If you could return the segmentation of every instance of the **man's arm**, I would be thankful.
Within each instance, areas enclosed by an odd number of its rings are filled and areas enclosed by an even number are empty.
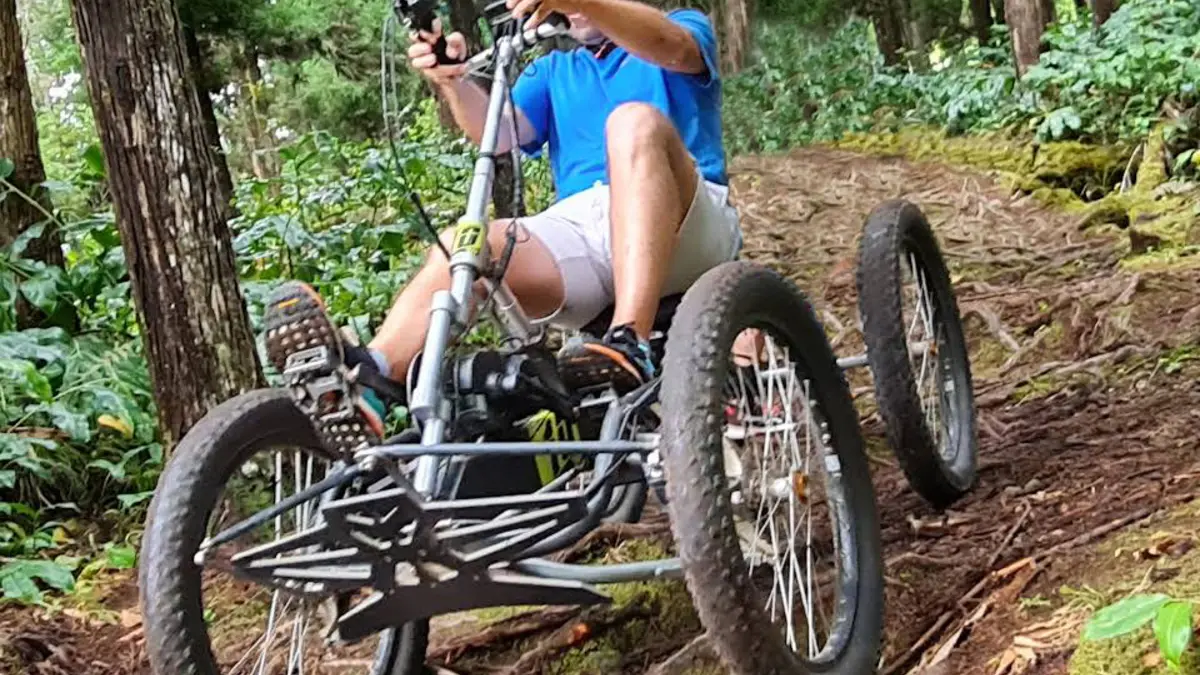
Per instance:
[[[443,83],[439,88],[449,107],[456,123],[468,138],[477,145],[481,144],[490,96],[490,92],[478,83],[465,77]],[[501,153],[508,153],[514,145],[511,136],[511,109],[507,109],[500,121],[496,152]],[[535,138],[536,134],[531,123],[519,108],[515,108],[518,138],[523,142]]]
[[[445,65],[437,63],[431,46],[441,34],[440,20],[435,20],[433,33],[419,33],[410,46],[408,53],[412,65],[433,83],[446,101],[457,125],[471,141],[478,145],[482,140],[489,102],[490,92],[467,76],[465,63]],[[510,117],[506,106],[506,112],[501,120],[497,141],[496,152],[509,152],[513,146]],[[446,36],[448,57],[459,59],[468,57],[465,40],[461,33],[454,32]],[[516,108],[518,138],[523,142],[536,138],[536,131],[520,108]]]
[[[637,0],[510,0],[511,5],[515,5],[514,13],[522,15],[541,3],[533,18],[540,20],[543,12],[558,11],[566,14],[577,13],[583,15],[597,29],[616,44],[632,54],[669,70],[692,74],[701,74],[708,70],[699,45],[688,30],[668,18],[665,12]]]

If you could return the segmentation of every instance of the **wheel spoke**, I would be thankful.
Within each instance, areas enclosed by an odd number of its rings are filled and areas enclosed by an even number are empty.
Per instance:
[[[910,253],[908,257],[908,270],[914,282],[913,294],[915,303],[910,331],[908,337],[910,344],[924,344],[919,365],[913,364],[917,369],[918,398],[922,407],[922,415],[935,447],[944,460],[951,461],[957,446],[950,437],[945,418],[947,400],[942,373],[940,351],[943,336],[940,325],[936,322],[936,310],[929,288],[927,276],[914,255]],[[915,326],[919,323],[921,330],[920,342],[913,339]],[[914,360],[910,351],[910,362]]]
[[[757,569],[760,562],[771,563],[771,586],[764,598],[764,608],[773,622],[782,620],[784,640],[791,650],[815,659],[823,650],[823,642],[831,636],[830,612],[837,609],[823,606],[827,596],[820,591],[823,585],[839,577],[820,573],[824,558],[813,543],[819,532],[814,522],[814,504],[823,503],[810,494],[816,486],[813,471],[825,469],[821,459],[814,463],[814,451],[828,452],[811,408],[811,382],[799,377],[787,348],[768,336],[765,340],[765,353],[745,370],[737,369],[737,381],[743,392],[756,394],[752,404],[749,395],[736,406],[742,417],[745,430],[739,450],[749,460],[737,462],[741,473],[735,479],[745,497],[759,501],[752,509],[754,526],[738,528],[750,569]],[[841,550],[837,526],[830,528],[835,552]],[[797,626],[802,614],[805,627]],[[762,427],[752,431],[752,423]]]

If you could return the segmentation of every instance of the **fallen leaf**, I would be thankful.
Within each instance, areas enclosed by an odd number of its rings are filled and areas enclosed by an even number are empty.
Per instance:
[[[108,414],[104,414],[99,416],[97,421],[100,426],[106,427],[117,431],[122,434],[125,438],[132,438],[133,434],[133,428],[125,421]]]
[[[965,626],[961,627],[944,642],[927,665],[926,667],[930,668],[939,664],[945,661],[961,639]]]
[[[1049,648],[1052,646],[1024,635],[1018,635],[1013,638],[1013,644],[1018,647],[1024,647],[1037,650],[1040,649],[1044,650]]]
[[[1037,664],[1037,655],[1035,651],[1026,647],[1013,647],[1019,656],[1031,665]]]
[[[999,663],[994,675],[1008,675],[1012,667],[1017,660],[1017,653],[1011,648],[1009,648],[1001,655]]]
[[[142,625],[142,616],[138,611],[131,609],[120,610],[119,617],[120,624],[125,628],[131,628]]]

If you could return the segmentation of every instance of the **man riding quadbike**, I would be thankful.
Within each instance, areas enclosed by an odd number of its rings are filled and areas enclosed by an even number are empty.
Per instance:
[[[479,151],[463,215],[433,248],[366,347],[337,329],[313,288],[285,283],[266,307],[266,351],[285,386],[244,393],[214,408],[183,438],[166,464],[147,517],[140,579],[149,656],[157,674],[358,672],[373,675],[422,674],[432,617],[483,607],[607,603],[603,584],[682,577],[719,657],[735,673],[869,674],[877,668],[882,629],[882,559],[874,496],[855,405],[823,327],[800,290],[776,271],[738,259],[742,231],[728,197],[715,32],[707,16],[693,9],[664,12],[632,0],[497,0],[484,7],[493,45],[467,60],[461,35],[443,36],[432,0],[399,0],[396,13],[417,28],[408,59],[438,89]],[[928,223],[914,205],[892,201],[873,212],[864,232],[860,285],[869,355],[847,359],[847,366],[871,363],[887,424],[900,420],[901,464],[924,497],[942,506],[966,491],[974,474],[973,398],[954,298]],[[592,565],[550,560],[605,522],[636,522],[653,491],[671,519],[676,558]],[[487,223],[497,153],[512,152],[519,179],[522,153],[535,156],[547,147],[559,200],[540,214]],[[499,348],[469,348],[459,340],[484,313],[496,319],[504,334]],[[538,57],[516,75],[522,53],[565,32],[580,46]],[[915,372],[932,375],[932,407],[945,406],[954,423],[940,422],[913,393]],[[918,307],[910,323],[900,297],[902,258],[916,274]],[[409,429],[384,439],[388,409],[407,407]],[[548,325],[574,333],[561,347],[549,347]]]
[[[564,384],[572,391],[608,382],[623,394],[653,378],[657,367],[648,342],[661,296],[682,293],[706,271],[737,256],[741,240],[736,211],[729,204],[721,121],[721,92],[715,34],[708,19],[695,9],[665,13],[630,0],[516,0],[508,3],[517,18],[538,7],[530,23],[538,24],[552,12],[561,12],[570,23],[569,34],[583,47],[544,56],[531,63],[513,85],[509,124],[502,124],[493,152],[509,152],[514,144],[530,155],[538,155],[547,144],[559,201],[542,213],[512,221],[492,221],[485,229],[493,266],[512,237],[504,279],[534,324],[581,330],[612,305],[611,319],[602,337],[572,341],[557,355]],[[342,343],[312,289],[303,284],[285,284],[269,302],[266,316],[268,357],[281,373],[291,356],[321,345],[363,376],[354,386],[356,419],[328,418],[326,412],[341,403],[331,398],[320,402],[316,420],[333,446],[349,452],[359,443],[382,441],[384,408],[378,394],[389,392],[392,403],[401,404],[411,366],[425,344],[435,292],[451,288],[451,260],[435,247],[418,273],[400,293],[379,330],[366,348]],[[411,65],[431,81],[449,105],[457,123],[476,144],[482,140],[490,93],[467,73],[465,38],[458,32],[442,38],[439,20],[432,31],[416,33],[409,54]],[[442,235],[444,247],[454,246],[453,231]],[[482,281],[476,283],[481,298],[487,294]]]

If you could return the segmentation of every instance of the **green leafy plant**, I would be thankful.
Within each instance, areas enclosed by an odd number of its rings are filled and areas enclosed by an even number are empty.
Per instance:
[[[1163,659],[1174,669],[1179,669],[1181,657],[1191,643],[1193,632],[1192,614],[1194,610],[1190,601],[1175,599],[1160,593],[1132,595],[1095,613],[1085,626],[1082,636],[1084,640],[1105,640],[1133,633],[1150,623]]]
[[[64,558],[56,561],[40,560],[11,560],[0,566],[0,587],[3,591],[3,599],[35,604],[40,604],[43,600],[42,585],[60,591],[70,591],[74,586],[75,581],[73,571],[78,561]]]
[[[884,65],[875,47],[870,23],[854,17],[828,38],[813,38],[796,22],[782,20],[766,25],[757,35],[760,48],[757,62],[726,82],[725,121],[728,143],[733,152],[777,150],[799,144],[836,139],[849,132],[890,131],[912,124],[935,126],[954,134],[1000,131],[1031,135],[1040,141],[1074,139],[1097,143],[1139,143],[1169,108],[1187,110],[1200,104],[1200,41],[1200,6],[1189,0],[1157,0],[1124,4],[1099,31],[1093,30],[1085,17],[1058,21],[1047,33],[1041,61],[1018,82],[1004,27],[996,26],[992,41],[982,45],[971,42],[931,50],[933,66],[922,73]],[[1174,155],[1181,170],[1194,162],[1196,143]]]

